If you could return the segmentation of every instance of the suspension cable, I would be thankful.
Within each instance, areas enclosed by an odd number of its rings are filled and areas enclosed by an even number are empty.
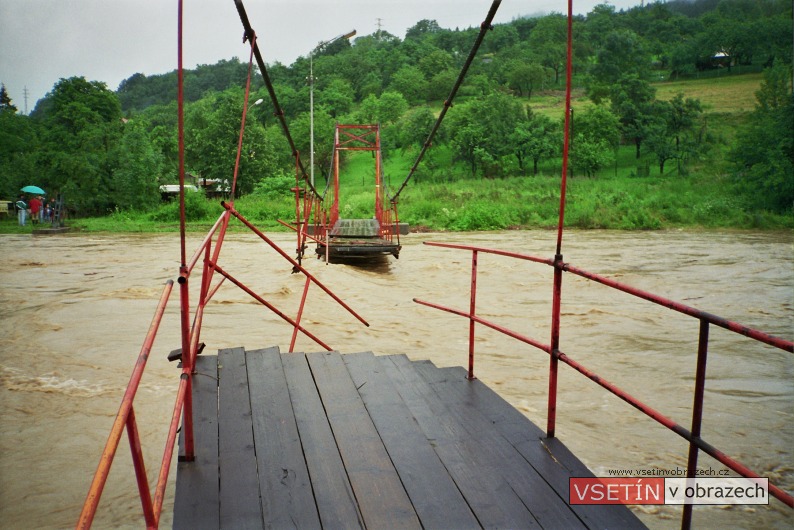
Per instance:
[[[287,140],[291,149],[304,180],[308,187],[315,196],[320,196],[312,183],[304,167],[286,121],[284,112],[279,103],[266,66],[254,37],[255,33],[247,16],[242,0],[234,0],[239,15],[244,28],[243,42],[250,42],[262,77],[269,94],[274,110],[274,116],[278,119]]]
[[[423,158],[425,153],[432,143],[434,137],[454,99],[458,90],[464,79],[488,30],[493,29],[492,22],[498,8],[502,0],[494,0],[486,18],[480,26],[480,31],[465,63],[448,97],[444,102],[444,106],[428,137],[424,143],[417,159],[400,187],[394,195],[389,197],[392,203],[396,202],[400,194],[414,174]]]
[[[253,49],[256,43],[256,37],[255,34],[251,40],[251,52],[249,58],[243,106],[242,116],[235,163],[232,182],[230,200],[231,205],[233,206],[236,194],[236,187],[238,178],[240,162],[242,151],[243,141],[247,115],[252,73],[253,53]]]

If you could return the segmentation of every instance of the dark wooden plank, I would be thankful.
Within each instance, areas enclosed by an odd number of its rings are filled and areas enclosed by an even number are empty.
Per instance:
[[[396,470],[420,520],[424,529],[452,529],[481,528],[452,479],[387,376],[384,369],[371,352],[354,354],[347,354],[342,357]]]
[[[378,357],[425,435],[432,443],[434,448],[482,526],[486,528],[539,528],[537,522],[519,497],[502,477],[493,473],[493,466],[488,462],[483,450],[441,403],[427,383],[417,372],[415,367],[423,362],[410,363],[405,356]]]
[[[220,527],[225,528],[243,529],[248,528],[262,528],[261,509],[254,445],[247,373],[244,350],[241,348],[221,349],[218,356],[219,368],[219,386],[218,399],[219,419]]]
[[[562,498],[546,481],[501,434],[493,428],[492,422],[477,410],[471,402],[476,398],[469,380],[463,379],[464,385],[458,384],[460,379],[448,370],[439,369],[432,365],[422,364],[417,366],[417,370],[435,391],[441,402],[445,404],[452,415],[458,419],[470,436],[478,440],[483,447],[488,449],[486,456],[494,472],[504,477],[531,512],[541,526],[549,528],[585,528],[584,524],[571,509],[567,502],[567,498]],[[504,401],[505,408],[511,406]]]
[[[524,457],[544,478],[560,497],[567,500],[569,496],[569,477],[593,477],[593,473],[557,438],[548,439],[543,431],[489,387],[478,380],[466,381],[466,370],[460,367],[442,369],[450,374],[449,382],[457,387],[458,397],[488,417],[492,424]],[[645,528],[644,524],[627,507],[616,505],[572,505],[572,509],[590,528]]]
[[[219,529],[218,451],[217,364],[217,356],[199,356],[196,360],[195,373],[192,378],[192,395],[194,426],[194,446],[196,458],[191,462],[178,461],[174,505],[173,528],[189,530],[198,529]],[[180,454],[184,454],[183,431],[180,435]]]
[[[358,392],[338,352],[307,353],[310,367],[341,455],[363,519],[368,528],[421,528],[417,516]]]
[[[309,529],[321,527],[313,496],[309,474],[303,454],[281,359],[278,347],[246,352],[250,397],[258,473],[262,498],[262,515],[265,528],[292,528]]]
[[[282,361],[296,422],[315,497],[316,506],[324,528],[365,528],[357,506],[352,488],[349,482],[321,401],[316,389],[305,355],[296,353],[282,354]]]

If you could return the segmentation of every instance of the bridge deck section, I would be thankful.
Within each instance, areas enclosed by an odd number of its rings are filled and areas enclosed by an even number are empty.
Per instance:
[[[280,353],[277,348],[251,351],[237,348],[221,350],[217,356],[199,356],[193,383],[196,461],[178,463],[173,528],[459,528],[645,528],[625,506],[569,506],[568,477],[594,476],[559,440],[552,439],[480,381],[469,381],[463,368],[439,368],[428,361],[411,361],[405,356],[375,356],[371,353]]]

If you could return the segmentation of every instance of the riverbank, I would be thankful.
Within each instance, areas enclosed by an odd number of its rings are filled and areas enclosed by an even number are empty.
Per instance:
[[[619,174],[595,178],[575,177],[568,179],[565,225],[571,228],[633,230],[700,229],[781,230],[794,229],[794,212],[781,214],[754,208],[751,200],[732,191],[733,183],[726,177],[687,177],[678,175],[646,177]],[[518,229],[540,229],[556,227],[559,213],[559,176],[538,175],[533,177],[412,182],[401,196],[399,207],[400,220],[409,223],[413,230],[420,228],[432,231],[472,231]],[[176,232],[179,228],[178,204],[173,201],[146,212],[117,210],[101,217],[68,219],[67,224],[75,231],[91,232],[144,233]],[[288,221],[294,219],[294,199],[288,192],[290,184],[286,182],[284,192],[254,193],[237,199],[236,208],[249,220],[267,231],[286,231],[277,219]],[[374,209],[371,186],[352,183],[344,189],[340,204],[341,215],[348,218],[370,218]],[[187,207],[189,232],[207,232],[223,210],[217,199],[210,200],[189,193]],[[34,226],[18,227],[15,217],[0,221],[0,233],[32,233]],[[233,231],[239,223],[231,223]]]

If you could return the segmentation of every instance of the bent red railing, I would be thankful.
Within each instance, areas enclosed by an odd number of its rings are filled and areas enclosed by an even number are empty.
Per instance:
[[[165,285],[152,322],[139,354],[105,447],[99,465],[92,482],[77,527],[89,528],[97,509],[102,491],[107,480],[110,468],[124,430],[127,429],[135,472],[147,527],[156,526],[157,521],[156,512],[150,493],[133,407],[133,402],[166,307],[174,282],[170,279]],[[156,493],[155,499],[159,499]]]
[[[474,378],[475,325],[480,324],[546,352],[552,359],[563,362],[689,442],[687,470],[688,476],[694,477],[699,451],[705,452],[738,474],[750,478],[761,478],[758,474],[721,451],[701,438],[701,429],[710,326],[714,325],[745,336],[753,340],[790,352],[794,352],[794,342],[780,338],[680,303],[584,270],[564,262],[559,254],[553,260],[513,252],[463,245],[427,242],[424,244],[445,248],[466,250],[472,253],[471,268],[470,303],[468,312],[414,298],[417,303],[464,317],[469,319],[468,368],[468,378]],[[691,426],[689,430],[595,373],[559,349],[560,293],[562,272],[574,274],[697,319],[700,323],[696,364],[696,375]],[[556,302],[552,304],[552,325],[550,343],[545,343],[516,332],[476,315],[478,256],[483,252],[547,265],[554,268],[554,298]],[[551,363],[549,371],[549,389],[547,419],[547,437],[555,437],[557,386],[557,363]],[[794,497],[770,482],[769,493],[790,507],[794,507]],[[686,504],[684,508],[682,526],[688,527],[691,521],[692,504]]]

